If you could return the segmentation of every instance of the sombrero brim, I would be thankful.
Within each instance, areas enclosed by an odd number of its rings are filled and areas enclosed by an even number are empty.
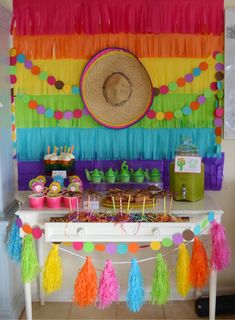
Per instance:
[[[132,125],[141,119],[149,109],[152,103],[153,93],[151,81],[146,70],[140,61],[131,53],[125,49],[117,48],[108,48],[99,52],[88,62],[83,71],[80,83],[81,96],[84,104],[91,116],[99,123],[106,127],[119,129],[127,127]],[[107,102],[103,93],[103,86],[106,79],[113,73],[121,73],[129,79],[132,85],[132,93],[128,101],[120,106],[114,106]]]

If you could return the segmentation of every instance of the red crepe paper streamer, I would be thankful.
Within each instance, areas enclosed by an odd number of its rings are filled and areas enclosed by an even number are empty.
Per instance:
[[[97,277],[95,269],[91,261],[91,257],[87,257],[85,263],[82,268],[79,272],[74,286],[74,293],[73,302],[77,303],[79,306],[84,307],[95,302],[97,293]]]
[[[112,264],[111,260],[107,260],[106,263],[105,267],[101,275],[99,286],[98,295],[99,305],[99,309],[104,309],[108,307],[114,302],[118,302],[119,300],[119,283],[116,276],[115,270]]]
[[[208,259],[206,251],[202,242],[196,237],[195,236],[193,246],[191,262],[190,263],[190,282],[193,287],[198,288],[203,288],[206,284],[208,280],[209,272]]]
[[[228,267],[231,261],[231,251],[226,235],[223,225],[218,223],[215,221],[213,222],[212,222],[210,231],[211,235],[212,246],[211,255],[211,266],[214,270],[221,271]]]

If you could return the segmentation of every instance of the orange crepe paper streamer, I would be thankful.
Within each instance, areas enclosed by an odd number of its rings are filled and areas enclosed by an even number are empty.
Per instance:
[[[22,53],[26,55],[28,59],[74,58],[88,59],[96,53],[106,47],[122,47],[132,52],[138,57],[196,57],[198,58],[210,56],[213,51],[223,51],[224,45],[223,34],[219,35],[201,35],[179,34],[147,34],[119,33],[117,34],[100,34],[90,35],[86,34],[72,35],[51,35],[17,36],[14,34],[13,39],[14,47],[17,49],[17,53]]]
[[[79,272],[74,286],[74,293],[73,302],[78,304],[79,306],[84,307],[95,302],[97,294],[97,277],[96,272],[91,260],[91,257],[86,257],[86,261],[85,263]]]
[[[190,281],[191,285],[195,288],[203,288],[206,284],[208,280],[209,273],[209,269],[208,260],[207,254],[203,244],[197,237],[195,237],[192,252],[192,256],[190,264]]]

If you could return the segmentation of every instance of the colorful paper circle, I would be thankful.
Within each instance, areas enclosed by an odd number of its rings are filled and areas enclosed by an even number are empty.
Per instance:
[[[222,128],[221,127],[217,127],[215,130],[215,132],[216,136],[220,136],[222,133]]]
[[[209,222],[213,222],[215,219],[215,215],[213,211],[210,211],[208,215],[208,220]]]
[[[160,121],[164,119],[164,113],[160,111],[161,112],[157,112],[156,115],[156,119]]]
[[[168,111],[169,112],[165,112],[165,119],[169,121],[169,120],[173,119],[174,115],[172,112]]]
[[[223,71],[224,69],[224,64],[222,63],[217,63],[215,66],[216,71]]]
[[[156,115],[156,112],[153,110],[149,110],[147,113],[147,117],[150,119],[154,119]]]
[[[69,111],[65,111],[67,112],[64,112],[64,118],[67,120],[71,120],[73,117],[73,112]]]
[[[9,72],[11,75],[15,75],[17,71],[16,66],[12,65],[10,65],[9,68]]]
[[[156,251],[160,250],[161,246],[161,242],[151,242],[150,244],[150,248],[154,251]]]
[[[30,100],[28,104],[29,108],[32,109],[36,109],[38,104],[37,103],[35,100]]]
[[[223,120],[220,118],[216,118],[215,117],[214,122],[215,127],[222,127],[223,125]]]
[[[179,87],[183,87],[185,84],[185,79],[183,78],[179,78],[179,80],[178,78],[176,82]]]
[[[187,74],[186,74],[184,78],[186,82],[191,83],[192,82],[194,78],[193,74],[189,74],[191,73]]]
[[[27,95],[22,95],[22,99],[24,103],[29,103],[30,99],[31,98]]]
[[[53,118],[54,114],[53,110],[49,109],[47,109],[45,113],[45,116],[48,118]]]
[[[210,85],[210,89],[214,91],[218,90],[217,89],[217,83],[216,82],[212,82]]]
[[[14,65],[18,62],[17,61],[16,57],[10,57],[10,65]]]
[[[10,82],[11,84],[15,84],[17,82],[17,78],[16,75],[10,75]]]
[[[71,93],[71,85],[66,85],[68,84],[64,85],[63,90],[65,93]]]
[[[194,228],[194,235],[197,236],[200,234],[201,230],[201,227],[198,223]]]
[[[211,90],[209,89],[205,89],[203,94],[204,94],[205,97],[208,98],[212,96],[213,94]],[[216,85],[216,87],[217,87],[217,86]]]
[[[73,117],[78,119],[81,118],[83,113],[82,114],[82,110],[78,109],[77,109],[73,111]]]
[[[165,85],[161,86],[159,89],[161,94],[167,94],[169,92],[169,88]]]
[[[48,76],[47,79],[48,84],[50,85],[54,85],[56,82],[56,81],[55,77],[51,76]]]
[[[36,109],[38,114],[44,114],[45,112],[46,111],[44,106],[42,105],[38,105]]]
[[[9,51],[10,58],[11,57],[16,56],[17,52],[18,51],[14,48],[11,48]]]
[[[39,78],[41,80],[46,80],[48,77],[48,73],[44,71],[42,71],[41,73],[40,71]]]
[[[162,241],[162,246],[165,247],[171,247],[173,243],[172,239],[168,237],[165,237]]]
[[[83,249],[83,242],[73,242],[73,244],[72,244],[74,249],[78,251]]]
[[[194,101],[190,103],[190,108],[194,111],[198,110],[199,106],[200,106],[198,102],[199,101]]]
[[[32,234],[35,239],[40,239],[42,236],[42,230],[38,227],[34,227],[32,230]]]
[[[222,142],[222,138],[220,136],[216,136],[215,140],[216,142],[216,144],[221,144]]]
[[[71,90],[73,94],[77,94],[81,91],[80,90],[78,86],[72,86],[72,90]]]
[[[101,252],[105,251],[105,245],[101,244],[95,244],[95,248],[96,250]]]
[[[218,62],[223,62],[224,60],[224,55],[220,53],[218,53],[217,55],[216,53],[215,60]]]
[[[29,224],[25,224],[22,226],[22,230],[27,234],[31,234],[32,233],[32,229]]]
[[[205,62],[201,62],[199,65],[200,70],[205,71],[208,69],[208,63],[204,61]]]
[[[15,222],[18,227],[21,228],[22,226],[22,222],[21,218],[18,217]]]
[[[194,237],[194,233],[189,229],[185,229],[187,230],[184,230],[183,234],[183,238],[187,241],[191,241]]]
[[[55,119],[57,120],[61,120],[62,119],[64,115],[63,112],[59,111],[56,111],[54,114]]]
[[[190,107],[188,106],[184,106],[182,112],[183,110],[183,114],[188,116],[189,115],[193,112],[192,111]]]
[[[85,244],[84,242],[83,249],[84,251],[88,253],[92,252],[93,251],[95,247],[93,243],[91,242],[86,242]]]
[[[194,68],[192,72],[195,77],[200,76],[201,72],[200,68],[196,67],[197,68]]]
[[[127,245],[123,243],[119,243],[117,246],[117,253],[120,254],[125,254],[128,250],[128,246]]]
[[[32,74],[37,75],[41,74],[40,73],[40,68],[37,66],[33,66],[31,69]]]
[[[222,108],[216,108],[215,113],[215,115],[219,118],[223,116],[224,114],[224,109]]]
[[[24,63],[26,58],[24,54],[19,54],[19,56],[18,54],[16,58],[17,62],[22,63]]]
[[[220,81],[224,79],[224,74],[222,72],[218,71],[219,72],[216,72],[215,76],[216,80]]]
[[[173,234],[172,239],[174,244],[177,245],[181,245],[179,244],[183,243],[184,240],[182,234],[180,233],[175,233],[177,234]]]
[[[33,66],[32,61],[30,60],[25,60],[24,63],[25,68],[27,69],[31,69]]]
[[[218,90],[222,90],[223,88],[223,81],[217,81],[217,86]]]
[[[197,102],[201,105],[205,103],[206,101],[206,99],[204,95],[202,95],[198,97]]]
[[[114,243],[108,243],[106,246],[106,252],[110,254],[115,254],[117,250],[116,244]]]
[[[176,90],[178,86],[177,86],[176,82],[170,82],[168,86],[171,91],[175,91]]]
[[[61,90],[62,90],[64,86],[64,82],[59,80],[57,81],[56,81],[55,85],[56,89]]]
[[[128,248],[129,252],[134,254],[135,253],[139,251],[139,245],[136,243],[130,243],[128,246]]]
[[[202,229],[203,229],[207,226],[208,222],[208,219],[204,219],[201,224]]]
[[[153,89],[153,94],[154,96],[158,96],[160,93],[160,92],[159,88],[155,87]]]
[[[178,119],[182,118],[183,114],[183,112],[179,109],[178,109],[174,111],[174,116],[177,120]]]

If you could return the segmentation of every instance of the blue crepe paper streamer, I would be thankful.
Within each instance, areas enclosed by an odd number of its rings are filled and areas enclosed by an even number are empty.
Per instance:
[[[38,161],[42,159],[46,153],[49,144],[52,151],[55,146],[75,146],[75,158],[81,160],[120,160],[124,159],[129,160],[135,159],[150,160],[174,159],[175,154],[175,150],[181,143],[181,136],[187,136],[192,137],[193,144],[197,145],[201,156],[204,157],[219,157],[218,149],[216,149],[214,128],[201,128],[187,129],[183,128],[175,129],[153,129],[131,128],[119,130],[115,130],[104,128],[83,129],[77,128],[17,128],[17,155],[18,161]]]
[[[145,301],[144,285],[143,281],[143,277],[139,266],[136,260],[137,259],[132,259],[132,262],[131,267],[129,272],[128,287],[127,297],[126,299],[127,301],[127,305],[130,311],[134,312],[138,312],[142,307]]]
[[[9,257],[14,261],[19,264],[21,260],[22,244],[22,240],[20,237],[20,232],[19,228],[16,224],[15,222],[14,222],[8,235],[7,244],[7,249]]]

